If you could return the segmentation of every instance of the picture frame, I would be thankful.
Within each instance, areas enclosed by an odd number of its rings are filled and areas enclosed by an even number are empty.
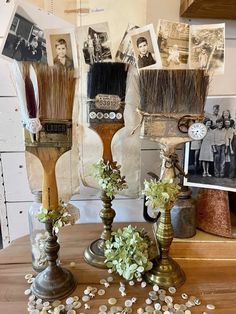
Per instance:
[[[208,96],[205,105],[204,122],[208,129],[207,135],[205,137],[202,141],[193,141],[185,145],[185,158],[184,171],[188,174],[187,178],[184,178],[184,185],[205,188],[215,189],[236,192],[236,108],[236,95],[228,95],[224,96]]]
[[[77,46],[75,34],[75,30],[72,28],[65,28],[61,29],[45,29],[46,46],[48,59],[48,66],[63,66],[67,68],[71,68],[78,69],[78,61]]]
[[[134,52],[135,59],[136,63],[138,69],[149,68],[155,68],[160,69],[162,68],[162,64],[159,50],[157,42],[157,38],[152,24],[150,24],[143,27],[141,27],[130,32],[130,36]]]

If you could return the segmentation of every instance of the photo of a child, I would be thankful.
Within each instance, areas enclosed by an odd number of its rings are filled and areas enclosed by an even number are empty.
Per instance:
[[[67,54],[67,43],[65,39],[61,38],[57,40],[55,44],[56,56],[53,61],[54,61],[54,65],[56,65],[60,67],[73,68],[73,61]]]
[[[48,63],[50,66],[54,66],[71,69],[78,68],[77,46],[76,43],[75,34],[73,29],[53,29],[51,30],[45,30],[46,44],[48,59]]]

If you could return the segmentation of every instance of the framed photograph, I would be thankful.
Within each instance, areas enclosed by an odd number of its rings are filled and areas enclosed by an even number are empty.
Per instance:
[[[174,69],[188,69],[189,43],[189,25],[185,23],[172,22],[167,20],[160,19],[158,25],[157,30],[158,44],[161,57],[162,63],[163,68]]]
[[[73,68],[78,69],[78,63],[77,48],[75,36],[74,29],[46,29],[45,32],[46,44],[48,60],[48,64],[51,66],[65,67],[71,69]]]
[[[216,74],[222,74],[224,71],[225,47],[225,23],[219,24],[197,25],[190,25],[190,41],[189,43],[190,47],[189,49],[190,53],[189,58],[190,68],[197,69],[205,69],[209,72]]]
[[[204,122],[207,128],[207,133],[203,140],[199,141],[193,141],[186,144],[185,155],[185,172],[188,173],[188,177],[184,179],[184,185],[223,190],[236,192],[236,95],[234,96],[210,96],[208,97],[205,105]]]
[[[128,63],[134,65],[135,65],[135,61],[134,52],[131,41],[129,33],[131,31],[140,27],[133,25],[131,25],[129,24],[120,43],[119,47],[116,54],[115,59],[117,62],[121,62]]]
[[[162,65],[159,51],[157,43],[157,39],[155,34],[153,25],[151,24],[150,24],[132,31],[130,33],[131,40],[134,52],[135,59],[138,69],[145,68],[162,68]]]
[[[85,63],[90,65],[94,63],[101,62],[111,61],[112,57],[111,50],[111,45],[109,28],[107,22],[103,22],[105,23],[100,23],[81,27],[77,28],[77,39],[79,46],[82,50],[82,57]]]
[[[13,13],[6,36],[5,36],[1,46],[0,51],[3,57],[9,59],[14,59],[18,61],[27,61],[42,62],[47,63],[46,47],[46,43],[43,30],[39,27],[24,9],[21,5],[17,5],[14,9]]]

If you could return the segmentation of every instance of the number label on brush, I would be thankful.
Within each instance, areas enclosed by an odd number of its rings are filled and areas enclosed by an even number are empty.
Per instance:
[[[46,133],[55,133],[57,134],[62,133],[66,133],[67,131],[67,125],[62,123],[45,123],[44,125],[44,129]]]
[[[121,100],[119,96],[115,95],[98,94],[95,99],[95,107],[99,109],[110,110],[117,110],[120,108]]]

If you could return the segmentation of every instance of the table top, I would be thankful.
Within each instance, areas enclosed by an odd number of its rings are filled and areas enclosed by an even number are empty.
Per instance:
[[[179,288],[174,296],[175,303],[182,303],[181,294],[185,293],[201,298],[201,305],[191,308],[192,313],[201,313],[205,312],[215,314],[236,314],[236,259],[213,259],[175,258],[185,272],[187,278],[185,284]],[[23,276],[28,273],[33,273],[31,265],[31,257],[29,237],[27,236],[15,241],[8,247],[0,252],[0,314],[26,314],[28,298],[24,295],[24,291],[30,287]],[[83,251],[93,240],[98,238],[102,231],[102,224],[80,224],[63,228],[60,235],[60,242],[61,246],[60,255],[60,259],[63,267],[70,269],[78,282],[78,285],[73,295],[77,295],[81,298],[85,289],[88,285],[99,288],[104,288],[98,281],[109,276],[107,270],[95,268],[87,264],[83,258]],[[118,301],[117,305],[124,306],[124,301],[133,297],[137,297],[137,301],[133,306],[133,313],[136,313],[136,309],[140,307],[145,307],[145,300],[148,296],[148,292],[153,288],[148,284],[144,289],[137,283],[132,287],[126,282],[126,289],[127,295],[123,298],[118,290],[121,279],[118,275],[112,274],[114,280],[106,290],[105,296],[97,296],[88,302],[91,308],[87,310],[82,308],[76,312],[79,313],[99,314],[98,306],[103,304],[108,305],[107,300],[111,297],[115,297]],[[145,223],[133,223],[133,225],[144,226],[148,232],[152,232],[150,225]],[[215,304],[216,310],[206,310],[206,304]],[[113,229],[123,226],[126,224],[114,224]],[[76,262],[75,267],[70,267],[70,262]],[[175,247],[175,242],[173,242],[171,247]]]

